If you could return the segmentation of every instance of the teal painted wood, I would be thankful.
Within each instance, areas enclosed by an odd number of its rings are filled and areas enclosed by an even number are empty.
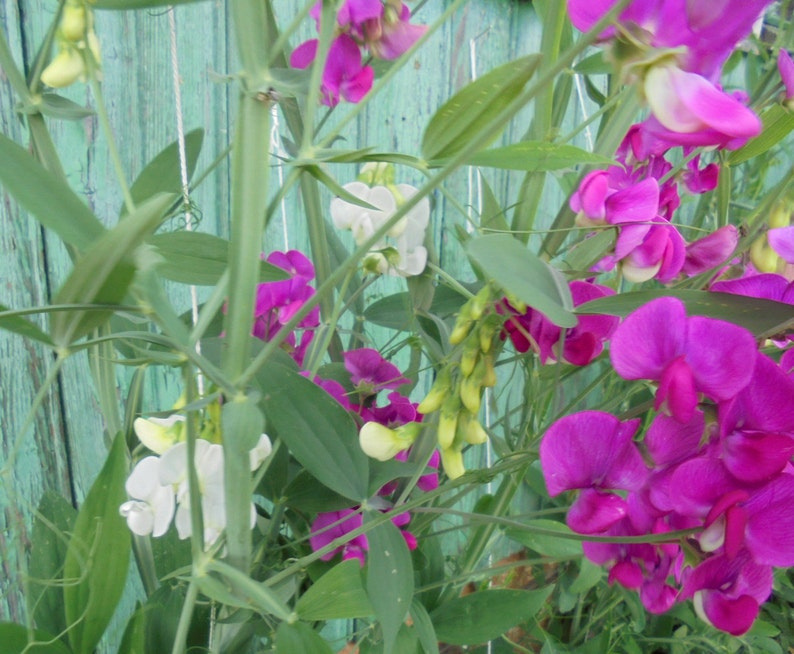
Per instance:
[[[0,495],[0,558],[0,620],[25,620],[21,590],[33,511],[44,489],[54,489],[76,502],[81,501],[104,460],[107,438],[90,377],[85,354],[70,358],[36,416],[33,428],[20,436],[22,446]],[[530,5],[507,0],[471,0],[434,36],[377,100],[345,130],[346,147],[372,145],[418,156],[423,128],[441,103],[470,80],[509,59],[538,50],[540,37],[538,21]],[[161,9],[136,12],[97,12],[96,29],[102,46],[103,86],[127,181],[177,136],[167,14]],[[222,78],[237,69],[228,4],[214,0],[176,8],[177,47],[185,128],[203,127],[207,132],[198,170],[204,170],[226,147],[232,135],[237,92],[234,82]],[[0,302],[15,308],[40,305],[60,285],[69,269],[69,256],[55,237],[44,233],[3,192],[0,213],[0,268],[4,282]],[[105,142],[94,117],[71,123],[48,121],[70,183],[107,225],[114,224],[122,202]],[[49,351],[0,331],[0,425],[2,429],[1,466],[7,463],[33,397],[54,361]],[[55,3],[43,0],[0,0],[0,23],[19,63],[29,64],[52,18]],[[224,161],[193,194],[201,231],[229,236],[229,166]],[[434,236],[442,267],[457,278],[472,276],[454,236],[454,225],[465,224],[465,216],[440,194],[433,213]],[[262,250],[297,248],[309,251],[300,198],[291,194],[268,230]],[[179,381],[172,375],[150,371],[143,405],[146,412],[168,408],[179,395]],[[14,114],[15,99],[5,78],[0,76],[0,123],[4,132],[24,146],[29,142],[25,129]],[[476,171],[462,170],[447,181],[447,187],[465,211],[475,215],[478,199]],[[514,203],[521,175],[484,172],[506,206]],[[547,182],[538,224],[547,225],[556,213],[562,194]],[[114,627],[116,640],[141,590],[133,575]],[[368,294],[370,300],[404,288],[401,279],[379,281]],[[449,4],[436,0],[426,3],[417,19],[430,24]],[[275,0],[274,5],[283,25],[294,16],[294,0]],[[190,306],[188,287],[173,284],[168,291],[182,310]],[[353,165],[336,165],[330,170],[343,185],[358,174]],[[524,113],[506,133],[505,142],[518,139],[529,126]],[[80,83],[65,93],[77,102],[91,104],[90,92]],[[119,372],[118,403],[123,407],[129,371]],[[417,173],[401,169],[401,181],[420,183]],[[284,170],[274,165],[271,183],[275,189]],[[367,334],[376,344],[388,336],[374,329]],[[348,109],[342,105],[328,122],[330,126]],[[115,651],[111,639],[101,651]],[[332,197],[323,189],[324,207]],[[312,35],[308,23],[300,36]],[[278,132],[287,132],[279,117]],[[281,147],[274,133],[273,148]]]

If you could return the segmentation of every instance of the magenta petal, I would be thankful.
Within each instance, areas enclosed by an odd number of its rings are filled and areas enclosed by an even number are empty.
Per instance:
[[[619,496],[612,493],[605,493],[591,489],[584,489],[571,506],[566,518],[567,525],[577,533],[589,534],[602,533],[621,520],[627,513],[627,505],[625,500]]]
[[[731,599],[718,592],[705,592],[703,596],[703,608],[704,612],[713,626],[735,636],[742,635],[750,629],[759,611],[759,605],[757,601],[748,595],[743,595],[735,599]]]
[[[677,467],[670,481],[670,488],[676,490],[669,495],[676,512],[686,516],[695,517],[705,519],[720,500],[727,495],[735,491],[739,486],[718,460],[704,457],[688,460]]]
[[[608,578],[609,583],[617,582],[627,589],[636,590],[641,587],[644,577],[642,569],[637,563],[630,561],[620,561],[611,568]]]
[[[768,230],[767,235],[768,241],[770,246],[782,259],[788,263],[794,263],[794,225],[789,227],[773,228]]]
[[[293,68],[304,69],[308,67],[315,60],[318,44],[318,39],[312,39],[298,45],[292,52],[290,56],[290,64]]]
[[[587,217],[593,220],[603,220],[606,215],[606,207],[605,203],[609,192],[607,171],[599,170],[587,174],[582,181],[578,189],[572,196],[570,202],[571,209],[576,212],[582,211]]]
[[[661,376],[654,405],[655,410],[661,409],[665,411],[680,423],[688,423],[694,418],[698,400],[692,372],[684,357],[680,356],[675,359],[666,367]]]
[[[657,214],[659,206],[659,189],[657,180],[651,177],[620,191],[616,192],[607,199],[607,208],[608,212],[607,221],[611,224],[620,224],[630,222],[644,222],[653,220]]]
[[[612,337],[610,355],[613,366],[620,376],[626,379],[647,379],[658,380],[671,360],[683,353],[686,341],[686,314],[684,306],[680,300],[670,297],[663,297],[650,302],[630,314],[619,326]]]
[[[754,494],[744,505],[749,516],[746,533],[746,546],[758,563],[775,566],[786,567],[794,565],[794,476],[782,474]]]
[[[555,496],[566,490],[596,487],[607,489],[620,489],[631,490],[639,487],[647,475],[647,469],[632,439],[639,424],[638,419],[622,423],[611,414],[595,411],[586,411],[563,417],[552,425],[543,437],[540,447],[540,459],[549,494]]]
[[[705,431],[705,421],[703,412],[696,411],[691,420],[683,424],[664,414],[657,415],[647,432],[644,441],[645,446],[654,463],[658,466],[663,466],[679,462],[696,455],[700,448],[700,443]]]
[[[794,62],[788,52],[782,49],[780,49],[778,57],[778,68],[785,90],[785,100],[791,100],[794,96]]]
[[[769,479],[774,475],[781,472],[794,454],[794,439],[785,434],[764,434],[756,435],[736,432],[723,439],[723,461],[726,467],[737,479],[750,483],[758,483]]]
[[[735,249],[738,242],[738,230],[732,225],[727,225],[706,236],[691,243],[686,248],[686,260],[683,267],[683,272],[688,275],[700,274],[725,262],[731,255]]]
[[[689,319],[687,327],[687,357],[698,389],[713,399],[723,401],[733,397],[746,387],[752,376],[757,350],[754,337],[749,331],[737,325],[716,319],[695,316]]]

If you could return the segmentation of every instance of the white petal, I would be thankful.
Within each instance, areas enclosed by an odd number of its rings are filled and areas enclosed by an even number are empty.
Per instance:
[[[174,415],[164,419],[153,418],[149,419],[137,418],[132,425],[140,441],[149,449],[158,454],[162,454],[182,438],[182,424],[185,420],[184,416]]]
[[[130,497],[148,502],[150,497],[156,493],[157,489],[161,487],[159,480],[159,469],[160,461],[158,457],[150,456],[139,461],[132,471],[125,484],[126,491]]]
[[[144,502],[136,501],[128,501],[121,505],[119,511],[121,516],[126,518],[129,529],[137,535],[144,536],[151,534],[155,521],[153,512],[150,506]]]
[[[251,450],[249,455],[250,463],[250,468],[252,471],[257,469],[272,452],[272,444],[267,434],[262,433],[256,446]]]

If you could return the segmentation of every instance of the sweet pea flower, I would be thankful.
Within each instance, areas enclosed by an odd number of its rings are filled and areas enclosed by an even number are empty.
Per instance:
[[[157,454],[162,454],[178,442],[185,439],[185,416],[174,414],[166,418],[136,418],[133,423],[133,428],[141,443]]]
[[[733,149],[740,147],[750,138],[760,134],[762,127],[761,121],[755,113],[739,100],[717,88],[714,84],[699,74],[685,71],[673,65],[651,67],[644,77],[644,93],[654,117],[663,129],[657,132],[660,137],[677,144],[727,147]],[[653,123],[649,126],[654,131]]]
[[[369,66],[363,66],[360,50],[354,39],[346,34],[339,34],[331,44],[322,77],[322,103],[333,108],[342,100],[354,103],[359,102],[371,89],[374,77],[374,70]],[[318,43],[318,39],[312,39],[297,46],[290,56],[290,65],[295,68],[304,69],[311,65],[316,58]]]
[[[784,95],[783,102],[788,108],[794,110],[794,61],[786,50],[780,49],[777,61],[779,73],[784,87]]]
[[[370,348],[358,348],[360,349],[349,350],[343,353],[345,369],[351,374],[351,381],[361,395],[365,397],[376,394],[384,389],[394,389],[410,381],[403,376],[398,367],[384,359],[377,350]]]
[[[137,535],[142,536],[151,535],[155,537],[162,536],[167,530],[170,525],[175,509],[175,498],[174,493],[170,485],[160,483],[159,474],[160,458],[155,456],[148,456],[139,461],[124,485],[128,495],[133,499],[122,504],[120,508],[120,514],[126,518],[130,530]]]
[[[702,620],[715,627],[736,636],[744,634],[749,630],[758,614],[760,605],[768,599],[772,592],[773,578],[771,566],[755,563],[746,552],[731,559],[721,555],[708,558],[692,570],[686,570],[680,599],[692,598],[696,613]]]
[[[529,307],[522,315],[515,311],[508,301],[504,300],[502,304],[508,311],[514,314],[504,324],[504,331],[510,338],[516,350],[520,352],[526,352],[531,348],[535,350],[543,364],[560,358],[563,362],[581,366],[587,365],[602,352],[604,343],[610,336],[618,324],[618,319],[613,316],[579,314],[577,325],[565,331],[561,357],[559,350],[563,330],[551,322],[541,313]],[[604,286],[584,281],[576,280],[569,283],[574,307],[590,301],[615,294],[613,290]]]
[[[361,512],[357,512],[352,509],[344,509],[339,511],[321,513],[316,517],[311,526],[310,544],[313,550],[317,551],[329,545],[338,538],[342,538],[363,525],[363,518]],[[342,552],[342,560],[357,559],[362,567],[365,563],[368,546],[368,541],[365,534],[361,534],[324,554],[319,558],[324,561],[330,561],[336,554]]]
[[[699,392],[716,401],[726,401],[736,396],[751,380],[756,351],[755,340],[751,333],[741,327],[724,321],[698,316],[687,317],[684,304],[674,297],[662,297],[648,303],[627,316],[614,333],[611,343],[610,356],[614,369],[625,379],[647,379],[660,382],[656,394],[655,409],[663,408],[679,422],[686,423],[695,415]]]
[[[682,269],[683,274],[690,276],[702,273],[726,262],[732,254],[738,244],[739,234],[735,226],[727,225],[718,229],[711,234],[686,245],[686,256]]]
[[[363,26],[362,33],[364,41],[370,53],[374,56],[381,59],[392,60],[400,56],[413,46],[424,34],[427,30],[427,25],[416,25],[410,23],[411,13],[409,7],[399,0],[388,0],[383,7],[383,18],[366,21]]]
[[[576,192],[571,196],[570,205],[571,209],[578,214],[577,223],[584,226],[609,224],[614,225],[629,223],[650,221],[656,216],[659,206],[659,187],[656,179],[649,178],[635,183],[621,168],[614,166],[606,170],[598,170],[587,174]]]
[[[392,460],[398,454],[409,449],[418,435],[419,423],[409,423],[396,429],[391,429],[376,422],[366,422],[359,431],[359,442],[362,449],[369,457],[382,461]]]
[[[540,460],[549,495],[553,497],[567,490],[581,490],[567,515],[567,524],[578,533],[603,533],[627,515],[628,505],[620,495],[610,492],[614,490],[638,490],[645,480],[648,470],[632,439],[639,426],[639,419],[622,422],[610,414],[597,411],[586,411],[562,417],[548,429],[540,444]]]

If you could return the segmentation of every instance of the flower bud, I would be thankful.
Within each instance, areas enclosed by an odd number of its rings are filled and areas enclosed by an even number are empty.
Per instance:
[[[463,351],[461,355],[460,368],[461,373],[465,378],[471,375],[480,356],[479,341],[479,335],[475,332],[468,337],[463,347]]]
[[[472,417],[472,419],[468,422],[464,436],[466,442],[472,445],[478,445],[488,442],[489,436],[476,417]]]
[[[78,51],[72,48],[67,48],[60,51],[48,66],[43,70],[40,78],[42,83],[53,88],[63,88],[70,85],[85,75],[85,63],[82,57]]]
[[[420,423],[409,423],[395,430],[375,422],[367,422],[362,427],[359,433],[360,446],[367,456],[382,461],[390,460],[400,452],[409,448],[417,437]]]
[[[497,379],[495,369],[493,363],[493,357],[489,355],[482,357],[478,365],[481,365],[483,370],[482,374],[480,378],[482,386],[488,388],[496,387]]]
[[[60,27],[60,32],[63,38],[69,42],[76,43],[80,41],[84,38],[86,29],[86,10],[85,6],[68,3],[64,7]]]
[[[133,424],[134,431],[142,444],[155,453],[162,454],[178,442],[185,439],[185,425],[186,417],[175,414],[163,419],[159,418],[136,418]]]
[[[451,446],[454,441],[460,409],[460,398],[455,395],[450,395],[444,402],[441,408],[438,427],[437,437],[440,448],[447,448]]]
[[[442,448],[440,451],[442,465],[445,472],[450,479],[456,479],[465,473],[465,469],[463,461],[462,452],[456,448]]]
[[[486,284],[468,303],[470,307],[470,317],[474,320],[479,320],[482,316],[486,307],[491,302],[491,290],[490,286]]]
[[[473,414],[479,413],[481,404],[481,385],[475,374],[468,377],[463,378],[459,385],[459,394],[463,405],[467,410]]]
[[[439,373],[433,385],[428,393],[416,408],[418,412],[426,415],[440,409],[450,390],[450,370],[445,366]]]
[[[470,319],[466,310],[465,304],[457,318],[449,339],[450,344],[456,345],[462,342],[467,336],[474,322]]]

